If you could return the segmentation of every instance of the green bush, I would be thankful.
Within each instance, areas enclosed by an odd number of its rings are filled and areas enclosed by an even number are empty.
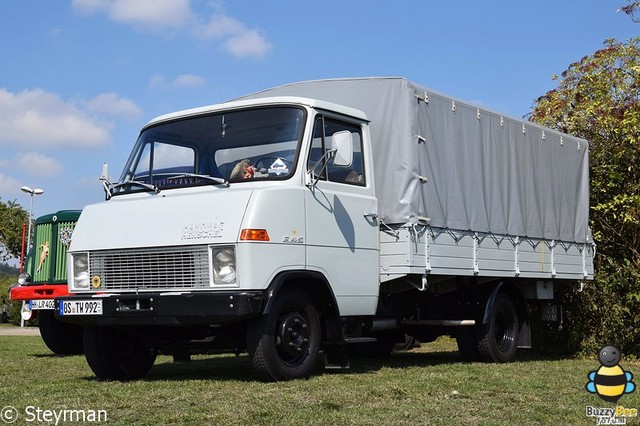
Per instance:
[[[2,315],[2,312],[6,312],[9,318],[9,322],[16,325],[20,325],[20,315],[22,304],[22,302],[15,301],[17,302],[10,301],[9,296],[9,289],[12,285],[16,283],[17,279],[17,275],[14,277],[7,277],[0,280],[0,315]]]
[[[604,48],[572,64],[559,76],[555,76],[559,86],[536,100],[529,118],[533,121],[587,139],[590,145],[590,224],[598,251],[595,261],[595,279],[580,292],[576,288],[562,289],[567,328],[549,339],[556,338],[558,349],[573,350],[577,353],[594,354],[603,345],[616,345],[626,357],[640,357],[640,328],[637,317],[640,306],[640,87],[640,36],[622,43],[611,39],[605,41]]]

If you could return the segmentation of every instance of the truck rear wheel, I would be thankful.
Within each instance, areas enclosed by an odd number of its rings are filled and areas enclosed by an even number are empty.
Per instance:
[[[46,345],[54,354],[63,355],[70,355],[81,354],[83,351],[83,326],[65,323],[56,319],[53,310],[41,310],[38,314],[38,325],[42,339]]]
[[[91,369],[99,379],[125,381],[138,379],[144,377],[154,364],[157,354],[148,343],[138,335],[109,327],[86,326],[84,332],[84,350],[87,361]]]
[[[270,310],[260,318],[255,320],[249,327],[247,339],[248,350],[252,367],[257,375],[264,380],[273,381],[296,379],[309,377],[317,366],[321,337],[321,329],[319,315],[317,309],[306,294],[298,291],[291,291],[277,296]]]
[[[477,326],[478,349],[481,359],[487,362],[511,362],[515,357],[517,347],[519,327],[519,323],[515,305],[512,299],[507,295],[503,293],[499,293],[496,298],[493,305],[488,323]]]

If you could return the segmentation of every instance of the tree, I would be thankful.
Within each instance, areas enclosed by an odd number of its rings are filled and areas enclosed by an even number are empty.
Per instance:
[[[536,99],[529,120],[587,139],[590,145],[590,225],[598,248],[595,282],[583,293],[567,294],[571,306],[566,316],[572,316],[578,334],[572,337],[585,351],[607,342],[618,344],[621,350],[640,355],[640,330],[637,326],[637,314],[640,308],[640,37],[619,43],[613,39],[606,40],[603,48],[573,64],[559,76],[553,76],[559,82],[557,88]]]
[[[0,260],[5,261],[9,259],[19,257],[21,252],[22,236],[22,227],[23,223],[27,223],[29,219],[27,211],[22,208],[15,200],[5,203],[0,198]]]
[[[572,65],[559,77],[553,76],[560,81],[558,87],[537,99],[529,119],[550,127],[585,138],[590,144],[591,213],[594,236],[598,244],[598,252],[608,258],[618,258],[622,254],[633,262],[634,266],[640,267],[640,37],[625,43],[619,43],[612,39],[606,40],[604,48]]]
[[[621,11],[628,15],[634,22],[639,23],[640,19],[637,14],[640,13],[640,1],[630,0],[626,0],[629,4],[621,7],[618,11]]]

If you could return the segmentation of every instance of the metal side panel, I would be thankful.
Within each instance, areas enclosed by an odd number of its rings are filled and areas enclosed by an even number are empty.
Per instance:
[[[414,273],[438,275],[451,275],[497,277],[513,277],[547,279],[553,278],[579,280],[593,278],[593,266],[594,246],[590,244],[569,243],[490,234],[475,233],[470,231],[456,231],[440,228],[434,228],[423,226],[406,225],[395,228],[390,227],[381,233],[381,280]]]

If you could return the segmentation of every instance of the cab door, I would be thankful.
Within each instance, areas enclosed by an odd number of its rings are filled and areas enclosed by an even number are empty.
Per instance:
[[[363,144],[363,130],[362,123],[350,121],[346,118],[318,115],[315,120],[313,138],[307,161],[307,190],[305,194],[307,269],[322,272],[329,281],[337,300],[341,315],[373,315],[376,309],[379,289],[379,237],[377,217],[377,203],[373,189],[373,178],[366,173],[371,169],[365,159]],[[338,161],[333,150],[334,134],[351,133],[350,160],[345,161],[345,152],[340,152],[341,157]]]

